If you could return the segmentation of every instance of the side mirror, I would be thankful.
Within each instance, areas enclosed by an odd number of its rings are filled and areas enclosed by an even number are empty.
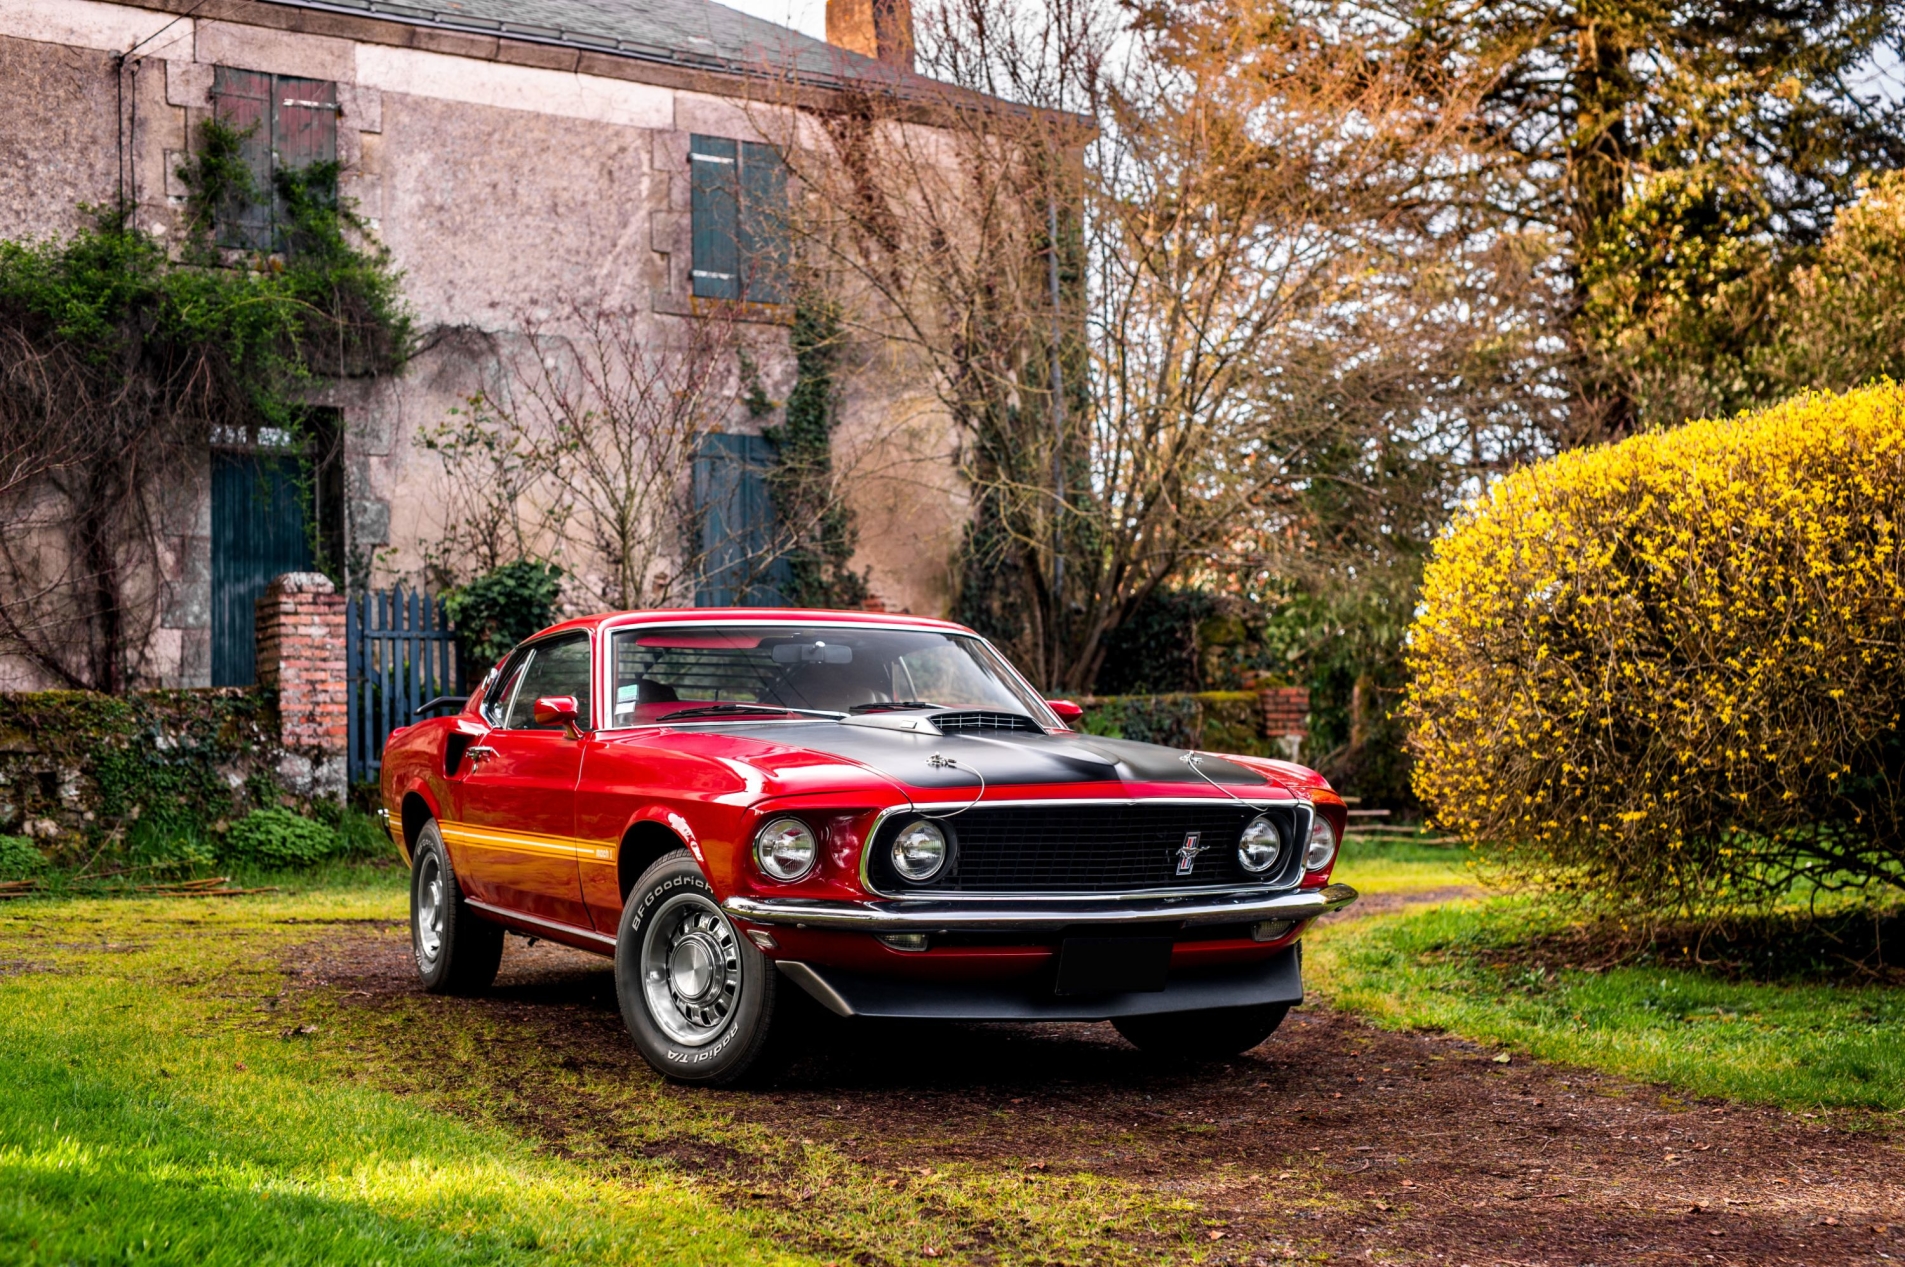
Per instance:
[[[562,726],[567,727],[573,735],[579,736],[581,730],[578,723],[579,707],[578,702],[574,696],[538,697],[533,704],[533,719],[539,727]]]
[[[1085,710],[1082,706],[1070,700],[1046,700],[1048,705],[1061,721],[1069,725],[1083,716]]]

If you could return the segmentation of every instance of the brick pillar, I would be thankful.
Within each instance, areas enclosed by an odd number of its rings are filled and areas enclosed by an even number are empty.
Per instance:
[[[1310,691],[1302,686],[1263,689],[1259,694],[1263,736],[1278,744],[1285,759],[1294,761],[1298,759],[1307,731]]]
[[[256,604],[257,675],[260,687],[276,692],[282,756],[278,766],[281,784],[295,796],[343,800],[346,791],[348,726],[347,706],[345,600],[322,573],[287,573],[272,580]]]

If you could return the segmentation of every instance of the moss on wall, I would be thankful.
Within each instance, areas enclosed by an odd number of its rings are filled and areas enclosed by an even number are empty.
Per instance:
[[[258,689],[140,691],[118,697],[79,690],[0,694],[0,833],[27,835],[55,861],[71,863],[96,855],[137,862],[211,852],[212,836],[255,807],[297,803],[279,784],[276,767],[286,755],[276,742],[279,730],[274,697]]]

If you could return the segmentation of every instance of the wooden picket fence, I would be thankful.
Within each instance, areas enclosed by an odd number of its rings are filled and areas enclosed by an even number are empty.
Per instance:
[[[467,684],[454,636],[441,599],[402,586],[351,596],[347,608],[346,652],[348,683],[348,771],[352,782],[377,779],[386,740],[392,730],[416,720],[420,709],[433,698],[467,695]]]

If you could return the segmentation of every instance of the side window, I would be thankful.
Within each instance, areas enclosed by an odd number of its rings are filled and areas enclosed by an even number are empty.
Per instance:
[[[215,240],[219,246],[267,252],[295,249],[293,197],[308,197],[326,203],[336,200],[337,95],[334,83],[220,67],[214,71],[213,110],[216,121],[236,134],[236,158],[251,188],[232,190],[215,211]]]
[[[578,722],[584,730],[590,727],[590,642],[587,634],[576,634],[536,643],[509,710],[505,729],[560,729],[555,726],[538,726],[533,717],[534,701],[539,698],[555,696],[574,696],[578,702]]]
[[[700,297],[775,304],[786,302],[788,253],[786,167],[781,155],[772,145],[696,135],[690,141],[690,167],[693,295]]]
[[[498,672],[490,690],[486,692],[481,708],[482,715],[491,726],[501,726],[513,691],[530,654],[530,648],[521,648],[513,653]]]

